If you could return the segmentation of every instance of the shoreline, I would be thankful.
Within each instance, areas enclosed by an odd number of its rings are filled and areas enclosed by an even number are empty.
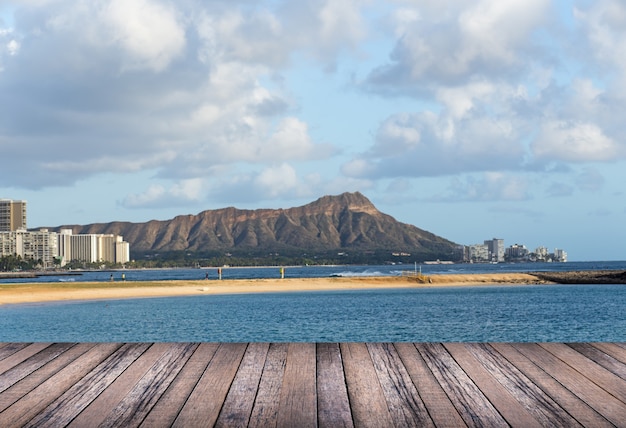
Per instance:
[[[215,279],[111,282],[52,282],[30,283],[0,283],[0,305],[51,302],[76,301],[89,301],[107,299],[125,299],[208,295],[270,293],[310,291],[327,291],[450,287],[557,284],[626,284],[626,271],[571,271],[566,272],[496,273],[472,274],[435,274],[428,276],[381,276],[296,278],[274,279],[233,279],[219,280]]]
[[[430,281],[419,281],[413,277],[335,277],[268,279],[200,280],[138,281],[119,282],[61,282],[0,284],[0,305],[51,302],[76,301],[89,301],[107,299],[124,299],[205,295],[270,293],[310,291],[330,291],[417,288],[433,288],[462,286],[525,285],[547,283],[533,275],[522,273],[504,273],[502,274],[484,274],[432,275],[427,277]]]

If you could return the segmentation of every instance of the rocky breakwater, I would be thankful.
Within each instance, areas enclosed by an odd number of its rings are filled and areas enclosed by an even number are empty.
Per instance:
[[[533,272],[532,275],[544,281],[562,284],[626,284],[626,271],[620,270],[601,270],[597,271],[578,271],[556,272]]]

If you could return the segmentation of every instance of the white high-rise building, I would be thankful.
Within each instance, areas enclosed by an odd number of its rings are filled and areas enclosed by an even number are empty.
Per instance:
[[[82,261],[91,263],[106,262],[123,264],[130,261],[129,252],[129,246],[128,242],[123,241],[123,237],[110,234],[73,234],[72,229],[61,229],[59,236],[59,250],[58,254],[61,259],[61,264],[64,265],[68,262],[74,260]]]
[[[15,255],[20,257],[25,260],[32,260],[36,262],[41,262],[42,267],[46,268],[54,265],[54,260],[58,253],[57,240],[57,234],[46,229],[42,229],[38,231],[28,231],[24,229],[8,232],[0,232],[0,257]]]

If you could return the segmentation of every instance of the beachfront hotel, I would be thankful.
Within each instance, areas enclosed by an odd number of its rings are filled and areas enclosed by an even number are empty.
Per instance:
[[[26,226],[26,201],[16,201],[5,199],[0,199],[0,257],[16,255],[26,260],[40,261],[43,268],[51,267],[56,264],[62,266],[71,261],[80,261],[90,263],[110,263],[123,264],[130,261],[129,243],[124,241],[122,236],[110,234],[73,234],[72,229],[61,229],[60,233],[42,229],[35,231],[27,231]]]

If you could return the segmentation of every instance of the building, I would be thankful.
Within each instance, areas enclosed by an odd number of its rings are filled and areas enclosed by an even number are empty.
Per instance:
[[[567,262],[567,252],[562,249],[555,248],[554,253],[554,261],[559,262]]]
[[[0,199],[0,232],[11,232],[27,228],[26,201],[21,201],[5,199]]]
[[[529,250],[523,245],[518,244],[514,244],[509,247],[505,250],[505,258],[509,260],[523,260],[528,258],[529,254]]]
[[[498,262],[502,262],[506,259],[504,258],[505,254],[504,240],[500,239],[492,238],[494,239],[484,241],[484,245],[486,245],[490,254],[489,261]]]
[[[19,256],[23,259],[39,262],[44,268],[55,265],[55,259],[59,258],[62,266],[73,260],[91,263],[110,263],[123,264],[130,261],[129,243],[123,241],[123,237],[111,234],[82,234],[74,235],[71,229],[62,229],[60,234],[47,230],[27,231],[26,201],[18,201],[6,199],[0,199],[0,257],[9,256]]]
[[[58,252],[57,241],[57,234],[46,229],[42,229],[38,231],[28,231],[24,229],[7,232],[0,232],[0,257],[15,255],[20,257],[25,260],[31,260],[40,263],[44,269],[53,265]]]
[[[91,263],[105,262],[123,264],[130,261],[129,243],[124,241],[122,236],[110,234],[73,234],[72,229],[61,229],[58,239],[58,255],[61,259],[62,266],[68,262],[73,260]]]
[[[487,245],[481,244],[476,244],[468,246],[468,256],[470,262],[488,262],[490,259],[489,254],[489,250]]]

